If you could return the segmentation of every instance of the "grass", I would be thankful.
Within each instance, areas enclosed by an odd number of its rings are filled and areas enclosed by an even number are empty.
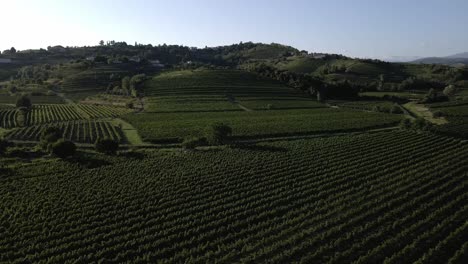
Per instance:
[[[137,130],[129,123],[122,119],[118,118],[111,120],[114,125],[114,126],[119,127],[122,131],[128,144],[135,145],[140,145],[144,144],[144,143],[139,134]]]
[[[447,123],[446,119],[442,117],[440,118],[436,118],[434,117],[432,112],[425,106],[421,104],[418,104],[414,102],[411,102],[404,104],[403,107],[418,117],[423,118],[428,121],[434,124],[438,125],[442,125]]]

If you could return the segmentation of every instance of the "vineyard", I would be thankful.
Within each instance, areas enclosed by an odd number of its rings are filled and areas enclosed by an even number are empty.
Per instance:
[[[121,116],[132,112],[131,109],[109,106],[104,106],[84,105],[80,104],[74,105],[66,104],[68,105],[34,105],[30,111],[23,112],[14,108],[6,108],[4,109],[0,108],[0,125],[4,128],[11,128],[27,126],[32,126],[74,120],[87,120],[101,118],[108,118]]]
[[[232,127],[234,137],[251,137],[291,135],[299,135],[313,133],[339,132],[363,130],[396,125],[401,121],[402,117],[398,115],[326,108],[311,109],[243,112],[226,112],[188,113],[167,113],[161,114],[145,113],[123,116],[137,128],[143,138],[150,141],[177,141],[188,136],[201,136],[208,125],[217,122],[226,123]]]
[[[30,126],[23,128],[16,129],[6,135],[6,138],[10,140],[35,141],[39,141],[41,133],[44,128],[53,126],[59,128],[63,133],[63,138],[74,142],[83,143],[95,143],[97,139],[112,139],[123,144],[126,141],[121,128],[112,124],[111,122],[101,121],[81,121],[71,121],[55,123],[43,125]]]
[[[468,214],[468,163],[468,148],[465,142],[429,134],[395,131],[377,133],[258,144],[189,153],[177,152],[146,151],[142,159],[123,156],[108,157],[100,168],[88,169],[63,161],[18,167],[13,176],[3,176],[0,182],[0,262],[11,263],[123,262],[140,263],[292,263],[463,263],[467,260]]]
[[[349,102],[339,102],[336,104],[340,107],[353,109],[369,111],[375,111],[391,113],[392,107],[394,107],[394,103],[386,101],[353,101]]]
[[[310,108],[325,107],[325,105],[316,102],[310,97],[291,88],[285,86],[278,82],[269,79],[261,78],[254,74],[246,72],[234,70],[199,70],[189,71],[171,71],[162,73],[156,76],[146,83],[144,89],[145,93],[148,97],[146,111],[149,112],[169,112],[222,111],[240,111],[234,103],[240,103],[248,109],[256,110]]]

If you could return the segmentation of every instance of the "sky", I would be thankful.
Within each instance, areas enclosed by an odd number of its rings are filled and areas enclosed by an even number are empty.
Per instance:
[[[20,50],[27,49],[44,48],[55,45],[69,46],[98,45],[100,40],[125,41],[131,45],[136,41],[143,44],[175,44],[198,47],[227,45],[246,41],[269,43],[280,43],[311,52],[337,53],[353,57],[385,59],[394,56],[444,56],[468,51],[468,0],[462,0],[197,0],[85,0],[75,1],[53,0],[0,0],[0,49],[4,50],[13,47]]]

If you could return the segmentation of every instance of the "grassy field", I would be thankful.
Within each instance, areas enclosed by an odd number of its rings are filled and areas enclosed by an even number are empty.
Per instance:
[[[148,151],[109,157],[85,152],[77,162],[47,160],[17,167],[0,178],[0,243],[2,247],[0,263],[64,263],[76,261],[86,263],[111,262],[181,263],[188,260],[195,263],[230,263],[253,262],[287,263],[294,261],[313,263],[384,263],[410,263],[436,259],[442,263],[463,263],[467,230],[466,217],[468,213],[467,170],[468,149],[465,143],[444,137],[408,132],[379,133],[260,144],[193,152]]]
[[[245,112],[227,112],[221,113],[217,112],[199,113],[168,113],[164,114],[144,113],[124,116],[124,118],[137,128],[144,140],[153,141],[165,141],[169,140],[176,141],[189,136],[202,136],[206,127],[211,124],[217,122],[222,122],[231,126],[233,130],[233,136],[238,137],[254,137],[278,135],[298,135],[310,133],[321,133],[347,131],[361,130],[386,126],[390,126],[398,123],[402,117],[398,115],[326,108],[319,108],[315,109],[295,110],[280,110]]]

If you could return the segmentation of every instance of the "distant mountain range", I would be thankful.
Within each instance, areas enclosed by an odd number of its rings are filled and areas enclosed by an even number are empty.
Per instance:
[[[442,64],[446,65],[463,67],[464,66],[468,66],[468,52],[460,53],[448,56],[442,57],[431,57],[409,56],[391,56],[384,59],[384,61],[400,63],[406,63],[429,64]]]
[[[444,57],[432,57],[422,58],[411,61],[410,60],[411,63],[432,64],[442,64],[446,65],[462,67],[464,66],[468,66],[468,52],[463,52],[465,53],[460,53]]]

